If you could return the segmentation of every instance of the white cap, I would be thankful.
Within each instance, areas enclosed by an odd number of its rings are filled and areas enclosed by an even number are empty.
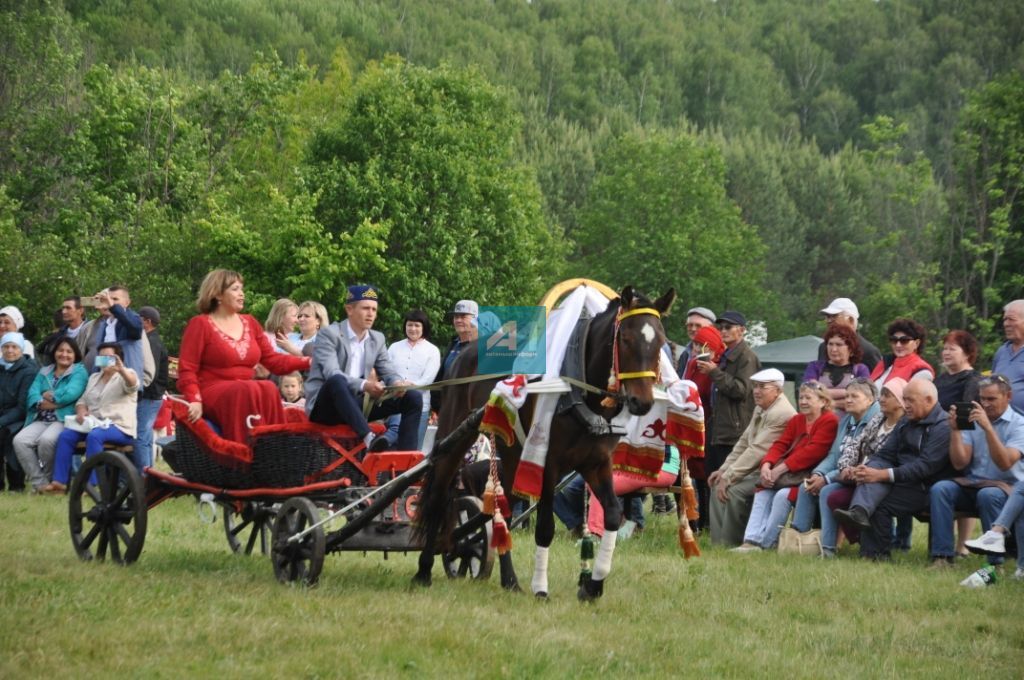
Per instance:
[[[10,317],[14,323],[17,330],[21,330],[24,325],[24,317],[17,307],[11,305],[0,308],[0,315],[6,315]]]
[[[464,314],[469,314],[474,317],[478,317],[479,310],[477,302],[468,299],[458,301],[450,313],[451,315]]]
[[[823,314],[829,315],[844,314],[851,316],[855,320],[859,319],[859,311],[855,303],[850,298],[836,298],[825,308],[819,311]]]
[[[751,381],[761,383],[775,383],[780,389],[784,386],[785,380],[785,376],[779,369],[773,368],[768,368],[760,371],[751,376]]]

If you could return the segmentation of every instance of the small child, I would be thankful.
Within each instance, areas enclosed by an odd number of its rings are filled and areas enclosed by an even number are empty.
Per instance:
[[[286,405],[302,408],[306,407],[303,388],[303,379],[301,373],[294,372],[281,377],[279,387],[282,398]]]

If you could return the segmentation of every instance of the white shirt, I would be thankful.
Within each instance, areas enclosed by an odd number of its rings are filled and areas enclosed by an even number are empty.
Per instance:
[[[116,329],[117,319],[111,315],[105,321],[104,335],[103,342],[117,342],[116,333]]]
[[[369,336],[369,331],[365,332],[361,341],[356,335],[350,325],[346,325],[345,328],[347,338],[349,342],[349,355],[346,370],[347,375],[354,378],[367,378],[364,374],[365,343]]]
[[[433,381],[436,376],[440,366],[440,350],[427,340],[419,340],[413,345],[406,338],[393,344],[387,349],[396,370],[402,378],[418,385],[426,384]],[[424,399],[424,412],[429,411],[430,407],[429,399]]]

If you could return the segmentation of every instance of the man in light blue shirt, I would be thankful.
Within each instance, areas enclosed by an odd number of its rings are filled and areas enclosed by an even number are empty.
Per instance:
[[[1006,342],[998,348],[993,358],[992,373],[1003,375],[1009,379],[1013,394],[1012,405],[1018,411],[1024,414],[1024,299],[1017,299],[1004,306],[1003,326]]]
[[[989,530],[999,514],[1014,484],[1024,479],[1024,416],[1011,408],[1012,392],[1009,380],[1003,375],[995,374],[979,381],[979,402],[974,402],[969,417],[974,429],[956,431],[957,409],[951,406],[949,419],[952,432],[950,439],[950,461],[956,469],[966,472],[966,476],[938,482],[930,488],[930,519],[932,527],[931,555],[935,564],[951,564],[954,558],[953,521],[955,511],[966,511],[979,514],[985,532]],[[993,565],[1003,562],[1002,556],[994,555],[988,559]]]

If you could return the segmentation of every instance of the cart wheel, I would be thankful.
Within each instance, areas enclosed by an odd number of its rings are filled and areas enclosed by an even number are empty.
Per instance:
[[[292,497],[278,508],[273,528],[271,557],[275,575],[281,583],[299,583],[303,585],[312,586],[316,585],[323,563],[325,552],[325,538],[323,527],[317,527],[295,542],[289,542],[289,539],[320,520],[318,509],[313,502],[304,497]]]
[[[226,503],[223,508],[223,518],[225,533],[229,547],[236,554],[244,550],[244,554],[251,555],[258,541],[260,554],[268,555],[270,546],[270,537],[276,512],[276,508],[273,504],[254,501],[244,503],[240,512],[233,503]]]
[[[475,579],[488,579],[491,574],[496,552],[491,545],[492,529],[492,522],[490,520],[458,542],[451,551],[441,554],[442,563],[449,578],[462,578],[469,576]],[[463,496],[455,499],[454,508],[456,515],[454,526],[458,528],[483,511],[482,501],[474,496]]]
[[[76,552],[82,560],[105,560],[109,554],[110,559],[119,564],[129,564],[137,560],[143,548],[147,525],[147,512],[143,482],[133,463],[120,453],[106,451],[87,458],[72,481],[69,491],[69,522],[72,541]],[[98,484],[94,486],[89,480],[92,473],[96,474]]]

